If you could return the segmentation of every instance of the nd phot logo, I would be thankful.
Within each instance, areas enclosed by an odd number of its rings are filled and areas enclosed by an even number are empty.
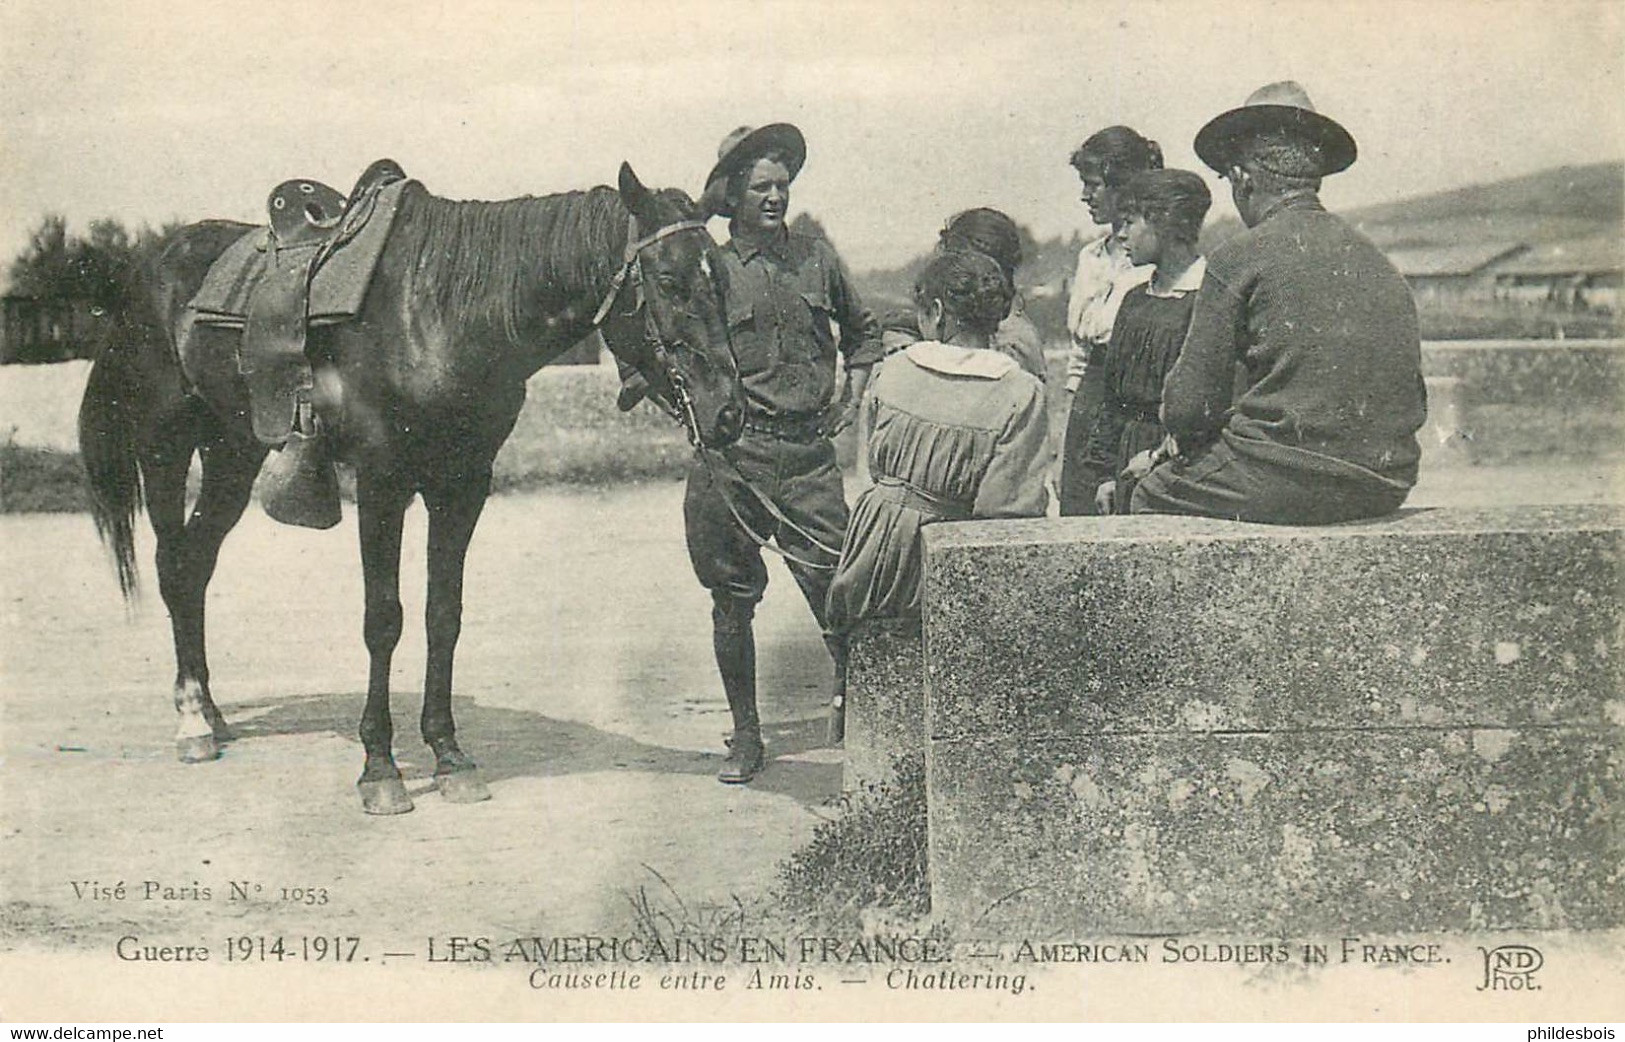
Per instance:
[[[1540,985],[1535,982],[1535,974],[1542,967],[1544,960],[1541,952],[1536,947],[1525,945],[1502,945],[1492,949],[1478,948],[1484,958],[1484,982],[1476,991],[1525,991],[1540,990]]]

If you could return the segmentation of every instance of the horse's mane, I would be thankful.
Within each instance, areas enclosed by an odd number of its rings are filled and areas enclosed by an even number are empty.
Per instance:
[[[538,320],[559,314],[568,303],[603,290],[620,264],[629,215],[615,190],[604,186],[542,197],[526,197],[498,202],[452,201],[435,197],[419,186],[411,186],[398,213],[394,235],[408,247],[418,292],[430,294],[442,314],[503,331],[512,340]]]

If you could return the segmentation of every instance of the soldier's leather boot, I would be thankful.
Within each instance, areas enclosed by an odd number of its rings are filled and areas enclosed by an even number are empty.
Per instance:
[[[745,784],[763,769],[765,756],[756,704],[755,653],[752,623],[755,604],[718,595],[713,612],[713,639],[714,651],[733,721],[734,728],[727,757],[717,779],[726,784]]]

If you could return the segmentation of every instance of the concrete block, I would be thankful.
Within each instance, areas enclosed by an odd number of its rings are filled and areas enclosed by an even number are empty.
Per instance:
[[[1096,732],[1266,730],[1306,727],[1596,725],[1621,707],[1620,512],[1610,505],[1468,510],[1411,510],[1376,521],[1313,528],[1257,525],[1184,517],[1124,517],[966,523],[926,528],[926,667],[931,737],[1001,734],[1045,736]]]
[[[1620,598],[1621,514],[1608,506],[1414,511],[1372,522],[1319,528],[1273,527],[1174,517],[971,523],[928,527],[924,632],[933,908],[962,922],[1043,911],[1042,922],[1096,930],[1311,929],[1531,928],[1620,925],[1620,742],[1625,735]]]
[[[1308,936],[1332,930],[1405,932],[1609,927],[1625,922],[1620,829],[1621,745],[1616,728],[1314,730],[1271,733],[1094,735],[1055,738],[933,741],[927,763],[933,914],[1004,936],[1242,931],[1267,936]]]
[[[1467,410],[1463,403],[1464,388],[1462,379],[1455,377],[1428,377],[1425,381],[1427,393],[1427,424],[1416,434],[1422,455],[1420,465],[1424,470],[1432,467],[1471,464],[1476,432],[1467,423]]]
[[[924,755],[926,741],[922,649],[919,625],[873,620],[859,625],[849,637],[846,728],[844,755],[843,789],[850,792],[892,780],[895,759],[903,754]]]
[[[1625,415],[1621,409],[1621,372],[1625,367],[1625,341],[1505,341],[1438,342],[1423,344],[1423,366],[1429,390],[1429,422],[1419,434],[1425,469],[1467,464],[1496,466],[1546,459],[1564,460],[1616,456],[1625,427]]]

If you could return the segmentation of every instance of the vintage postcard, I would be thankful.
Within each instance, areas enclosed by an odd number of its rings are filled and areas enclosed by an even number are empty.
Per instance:
[[[809,2],[130,3],[18,0],[0,6],[0,236],[5,319],[0,371],[0,1019],[36,1023],[782,1020],[1601,1022],[1625,1020],[1620,554],[1625,6],[1613,0]]]

